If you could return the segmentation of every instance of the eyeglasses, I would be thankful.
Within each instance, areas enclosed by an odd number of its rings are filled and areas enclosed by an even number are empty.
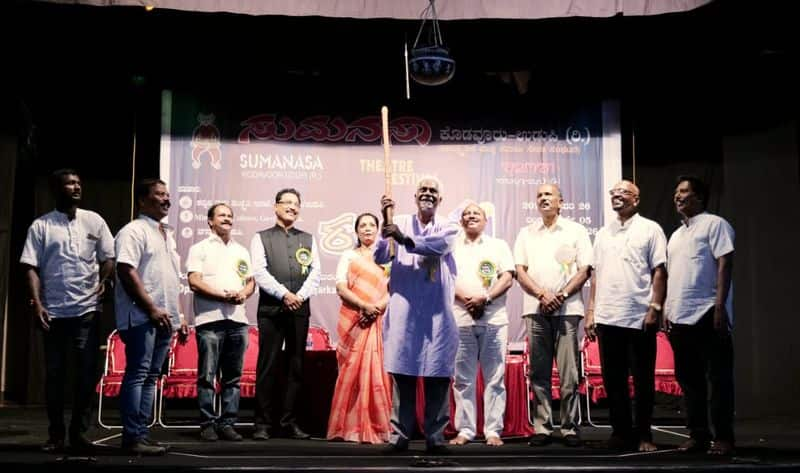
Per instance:
[[[285,201],[280,201],[275,203],[278,204],[288,207],[294,207],[298,208],[300,207],[300,203],[299,202]]]
[[[609,195],[612,196],[619,194],[620,194],[627,197],[636,196],[637,194],[631,191],[626,189],[616,188],[617,189],[612,189],[608,191]]]

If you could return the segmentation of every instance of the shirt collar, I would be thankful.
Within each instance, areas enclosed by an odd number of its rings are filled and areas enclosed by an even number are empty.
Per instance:
[[[228,241],[228,243],[224,242],[221,237],[212,231],[209,235],[208,238],[210,241],[222,244],[222,245],[227,246],[233,243],[234,239],[232,235],[231,236]]]
[[[633,225],[634,221],[638,219],[639,215],[638,212],[631,216],[624,224],[618,219],[620,218],[616,218],[611,222],[611,226],[614,231],[622,231],[627,230]]]
[[[161,228],[168,230],[173,230],[173,227],[166,223],[158,221],[144,214],[139,214],[138,218],[143,220],[150,226],[156,229]]]
[[[65,220],[69,220],[69,214],[60,210],[56,208],[53,210],[58,217]],[[76,208],[75,216],[76,220],[78,215],[82,210],[80,208]]]
[[[416,221],[416,226],[422,231],[426,229],[429,226],[433,227],[435,225],[436,221],[436,215],[434,215],[428,223],[429,224],[423,224],[419,217],[417,213],[414,213],[413,216],[415,223]]]
[[[479,245],[484,243],[484,235],[482,232],[481,234],[476,240],[472,241],[467,238],[466,234],[463,235],[463,240],[462,240],[464,245]]]
[[[544,222],[544,219],[540,217],[538,222],[534,223],[536,231],[553,231],[557,229],[563,229],[563,226],[561,224],[561,218],[562,218],[559,214],[551,227],[547,227]]]
[[[698,218],[698,217],[707,213],[706,211],[703,211],[689,218],[682,221],[682,224],[686,227],[688,227],[692,225]]]

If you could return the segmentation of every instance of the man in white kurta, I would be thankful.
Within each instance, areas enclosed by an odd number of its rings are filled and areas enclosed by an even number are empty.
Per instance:
[[[657,450],[652,440],[651,428],[655,389],[656,339],[666,288],[666,238],[659,224],[638,214],[639,190],[631,181],[622,180],[610,191],[612,208],[617,214],[617,218],[607,223],[597,234],[594,245],[594,272],[589,306],[586,311],[585,330],[590,339],[598,338],[603,380],[609,402],[609,414],[612,432],[608,442],[609,449],[631,449],[645,452]],[[629,396],[628,379],[629,369],[632,374],[635,388],[635,420],[631,415],[631,400]]]
[[[514,255],[518,280],[523,292],[523,315],[527,322],[529,350],[531,361],[530,377],[537,403],[534,421],[535,433],[528,442],[532,446],[542,446],[551,442],[554,429],[551,406],[551,380],[554,354],[560,378],[560,431],[568,447],[581,445],[578,430],[578,405],[579,361],[578,326],[584,313],[582,288],[589,276],[592,263],[592,249],[588,232],[584,226],[559,215],[563,199],[560,189],[556,185],[546,184],[538,188],[536,202],[541,218],[520,230],[514,246]]]
[[[435,214],[441,200],[439,181],[431,178],[423,178],[418,184],[415,196],[418,209],[417,214],[396,216],[393,224],[386,225],[386,213],[395,203],[385,195],[381,202],[384,216],[383,238],[376,245],[375,260],[378,264],[391,263],[390,301],[384,321],[384,367],[393,376],[392,429],[388,453],[406,451],[415,426],[416,378],[423,377],[425,388],[425,416],[426,452],[431,453],[446,453],[444,429],[449,421],[449,384],[454,372],[455,357],[458,344],[458,333],[452,310],[456,269],[452,254],[452,247],[459,230],[458,225]]]
[[[483,432],[487,445],[500,447],[506,403],[506,392],[504,379],[508,332],[508,318],[505,305],[507,292],[513,283],[514,263],[510,248],[506,241],[483,234],[487,222],[484,210],[477,204],[471,203],[464,208],[461,219],[463,233],[457,238],[453,254],[457,265],[456,296],[453,311],[459,330],[459,345],[456,357],[454,397],[456,403],[455,424],[458,434],[450,443],[454,445],[462,445],[474,439],[477,433],[476,384],[479,363],[485,384],[483,396],[484,418]]]
[[[691,438],[679,448],[688,451],[704,451],[716,455],[731,455],[734,449],[734,397],[731,286],[734,246],[734,232],[730,224],[722,218],[705,211],[708,198],[708,189],[702,181],[693,176],[680,176],[673,200],[684,222],[670,237],[668,245],[668,287],[665,310],[675,361],[676,376],[684,393],[690,434]],[[713,429],[713,435],[708,422],[709,410]],[[710,383],[710,402],[708,387]]]

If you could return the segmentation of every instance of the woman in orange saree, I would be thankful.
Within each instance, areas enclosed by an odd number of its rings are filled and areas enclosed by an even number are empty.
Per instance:
[[[327,438],[364,443],[381,443],[387,441],[390,433],[391,389],[389,378],[383,367],[382,317],[388,301],[388,281],[383,268],[373,261],[373,248],[379,231],[377,216],[367,213],[356,218],[355,229],[359,240],[356,248],[343,253],[337,268],[336,279],[337,291],[342,301],[337,329],[339,340],[337,347],[338,376],[333,397],[328,425]]]

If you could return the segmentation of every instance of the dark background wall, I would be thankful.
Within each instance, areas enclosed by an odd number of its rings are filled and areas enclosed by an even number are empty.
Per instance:
[[[130,218],[130,178],[157,175],[161,89],[172,88],[245,96],[274,110],[363,111],[389,104],[393,111],[451,115],[467,110],[514,116],[552,105],[614,97],[621,100],[624,176],[635,179],[642,190],[642,214],[658,221],[669,235],[679,223],[671,201],[675,175],[687,172],[699,174],[713,185],[709,209],[726,217],[737,230],[735,284],[737,380],[737,410],[740,416],[799,415],[798,350],[793,344],[795,269],[798,265],[800,170],[798,166],[798,51],[791,38],[799,17],[796,2],[725,0],[688,13],[653,17],[574,18],[530,21],[463,21],[442,23],[444,37],[459,65],[453,82],[434,88],[412,87],[412,101],[404,100],[402,44],[415,36],[420,23],[409,21],[237,16],[225,14],[194,14],[136,8],[98,8],[9,1],[0,24],[4,69],[0,94],[4,180],[12,213],[0,225],[9,247],[1,262],[8,267],[8,350],[6,399],[28,403],[42,401],[41,348],[33,326],[23,309],[24,299],[17,263],[28,224],[51,206],[44,183],[50,170],[68,165],[79,169],[85,183],[85,206],[103,214],[114,233]],[[529,71],[527,91],[504,79],[510,71]]]

